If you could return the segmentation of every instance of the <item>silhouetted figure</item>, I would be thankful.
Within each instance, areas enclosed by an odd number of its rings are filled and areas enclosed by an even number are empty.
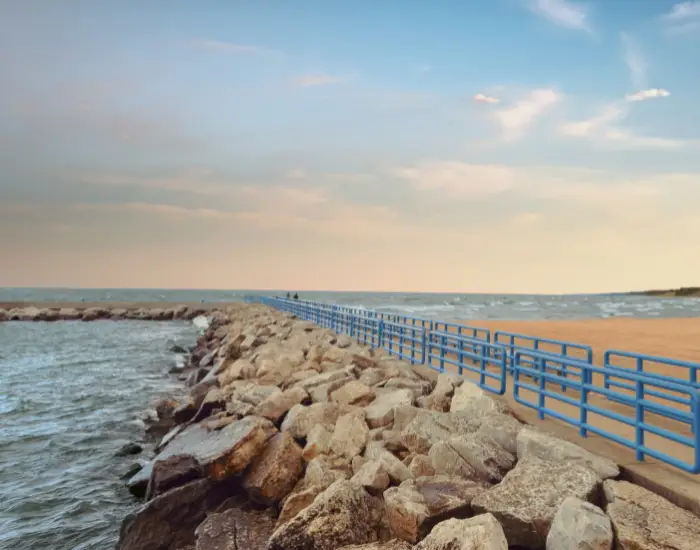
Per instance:
[[[295,293],[293,297],[293,299],[298,300],[299,297],[297,293]]]
[[[286,293],[286,298],[289,299],[291,298],[291,296],[289,292]]]

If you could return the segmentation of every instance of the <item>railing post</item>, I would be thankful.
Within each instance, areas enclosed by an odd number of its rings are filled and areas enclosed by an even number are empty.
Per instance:
[[[444,372],[444,359],[446,342],[446,338],[444,334],[441,336],[440,355],[440,372]]]
[[[463,340],[459,337],[458,344],[458,371],[460,375],[463,373],[463,366],[462,368],[463,360]]]
[[[606,372],[604,374],[604,388],[605,390],[609,390],[610,384],[609,375],[607,371],[609,366],[609,351],[604,352],[604,358],[603,367]]]
[[[422,330],[421,345],[422,355],[422,359],[421,363],[424,364],[426,363],[426,340],[427,336],[425,327]]]
[[[588,387],[588,379],[591,374],[590,370],[585,369],[582,377],[582,386],[580,392],[580,415],[579,422],[580,420],[579,432],[582,437],[587,437],[587,431],[586,427],[587,423],[587,411]]]
[[[645,409],[642,402],[644,399],[644,384],[642,376],[643,368],[643,361],[640,356],[637,360],[637,370],[639,376],[636,382],[636,400],[635,405],[636,413],[635,426],[636,458],[639,462],[644,460],[644,454],[641,448],[644,444],[644,428],[642,427],[645,417]]]
[[[480,361],[480,386],[484,388],[485,382],[485,375],[486,361],[484,356],[485,354],[485,349],[483,345],[477,346],[474,347],[481,347],[481,353],[479,354],[480,358],[479,363]]]
[[[561,375],[565,380],[567,377],[567,367],[565,359],[562,361],[562,371]],[[568,345],[564,344],[562,346],[562,356],[566,359],[567,346]],[[566,393],[567,388],[565,383],[562,383],[561,388],[563,393]]]
[[[540,358],[535,358],[536,362],[539,366],[540,373],[539,380],[538,405],[538,417],[541,421],[544,419],[545,394],[544,393],[546,387],[545,382],[544,361]]]
[[[384,324],[383,320],[380,319],[378,323],[377,347],[378,348],[382,348],[383,346],[383,338]]]

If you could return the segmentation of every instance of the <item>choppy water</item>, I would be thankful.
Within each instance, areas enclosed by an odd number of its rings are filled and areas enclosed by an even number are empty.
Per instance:
[[[181,385],[167,372],[176,357],[167,349],[175,342],[187,345],[194,341],[197,332],[192,324],[183,322],[100,321],[89,323],[76,322],[40,323],[0,323],[0,548],[23,550],[105,549],[114,547],[122,517],[137,505],[118,477],[134,461],[134,457],[114,457],[115,452],[125,443],[143,438],[143,414],[160,396],[175,393]]]
[[[361,292],[299,292],[300,298],[365,307],[391,313],[443,320],[461,319],[573,319],[621,316],[632,317],[700,317],[700,297],[673,298],[620,294],[544,295],[510,294],[452,294]],[[206,302],[239,301],[248,293],[285,295],[287,291],[121,289],[18,289],[0,288],[0,301],[24,300],[101,301],[173,301]]]

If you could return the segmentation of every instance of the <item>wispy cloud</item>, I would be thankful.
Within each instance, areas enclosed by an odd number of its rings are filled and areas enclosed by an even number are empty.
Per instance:
[[[476,102],[480,103],[495,104],[500,102],[500,99],[496,97],[487,95],[482,93],[476,93],[472,99]]]
[[[663,19],[666,24],[669,31],[675,34],[684,34],[700,30],[700,0],[679,2],[675,4],[668,13],[663,16]]]
[[[490,165],[474,164],[452,161],[424,161],[413,166],[401,168],[394,171],[394,175],[410,183],[416,190],[440,190],[453,197],[462,198],[485,196],[506,191],[513,185],[513,178],[511,170],[507,167],[499,165]]]
[[[554,105],[561,99],[559,92],[550,88],[534,89],[524,98],[517,102],[511,107],[506,108],[496,112],[495,116],[497,121],[501,127],[504,140],[511,141],[520,138],[534,121]]]
[[[76,210],[87,211],[110,212],[122,212],[127,211],[142,214],[167,216],[181,218],[196,218],[214,220],[230,219],[236,216],[234,212],[208,208],[196,208],[164,203],[132,202],[116,202],[112,203],[79,203],[75,205]]]
[[[346,78],[341,76],[321,73],[309,74],[296,77],[293,81],[294,85],[298,87],[309,87],[331,85],[343,82]]]
[[[623,49],[623,57],[629,71],[633,85],[638,88],[642,88],[647,86],[647,77],[648,65],[642,52],[636,41],[627,33],[621,31],[620,38]]]
[[[591,27],[589,21],[589,15],[585,6],[580,4],[571,2],[567,0],[528,0],[527,5],[532,11],[558,25],[567,28],[591,32]]]
[[[645,101],[645,100],[670,96],[670,92],[668,90],[661,88],[650,88],[652,89],[641,90],[633,94],[629,94],[624,98],[628,101],[638,102],[639,101]]]
[[[214,52],[229,54],[282,54],[281,51],[256,45],[244,44],[226,41],[200,38],[191,41],[191,45],[197,49]]]
[[[567,123],[561,126],[560,132],[568,137],[584,138],[596,143],[610,147],[630,150],[637,149],[647,150],[652,149],[666,150],[683,148],[687,144],[682,140],[640,135],[619,127],[614,124],[624,119],[628,111],[616,103],[605,107],[596,115],[589,119]]]

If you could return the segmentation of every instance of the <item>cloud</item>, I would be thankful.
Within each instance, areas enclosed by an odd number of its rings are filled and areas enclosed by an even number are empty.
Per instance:
[[[528,127],[541,115],[555,104],[562,98],[556,90],[548,88],[532,90],[528,96],[521,100],[516,102],[514,106],[496,112],[495,116],[502,129],[504,140],[511,141],[520,138]]]
[[[471,198],[501,193],[511,188],[513,184],[513,175],[510,168],[499,165],[490,165],[472,164],[454,161],[424,161],[413,166],[396,169],[393,174],[409,182],[418,191],[439,190],[444,192],[453,197],[462,198]]]
[[[567,136],[588,139],[596,143],[623,149],[667,149],[678,149],[686,146],[686,142],[682,140],[639,135],[627,130],[617,127],[614,123],[624,119],[628,111],[618,104],[612,104],[603,108],[600,113],[589,119],[564,124],[560,128],[560,132]]]
[[[330,85],[337,84],[345,80],[343,77],[327,74],[320,73],[318,74],[309,74],[300,76],[294,79],[294,85],[298,87],[309,87]]]
[[[629,94],[624,98],[628,101],[638,102],[639,101],[644,101],[650,99],[670,96],[670,92],[668,90],[661,88],[652,88],[650,89],[642,90],[632,94]]]
[[[197,49],[214,52],[229,54],[281,54],[282,52],[278,50],[252,45],[225,41],[199,38],[191,41],[192,46]]]
[[[635,40],[630,37],[627,33],[621,31],[620,38],[623,49],[623,57],[631,76],[634,86],[639,88],[646,87],[647,83],[647,74],[648,66],[644,56]]]
[[[669,31],[675,34],[685,34],[700,29],[700,0],[686,1],[677,3],[673,5],[670,11],[662,17]]]
[[[500,99],[496,97],[486,95],[482,93],[478,93],[473,96],[473,100],[480,103],[495,104],[500,102]]]
[[[181,218],[195,218],[213,220],[231,219],[235,216],[234,212],[208,208],[194,208],[177,205],[161,203],[134,202],[114,203],[79,203],[75,205],[76,210],[86,211],[111,212],[121,212],[126,211],[155,216],[157,215]]]
[[[531,10],[541,16],[562,27],[590,32],[591,28],[588,19],[588,13],[585,6],[565,0],[529,0],[528,5]]]

